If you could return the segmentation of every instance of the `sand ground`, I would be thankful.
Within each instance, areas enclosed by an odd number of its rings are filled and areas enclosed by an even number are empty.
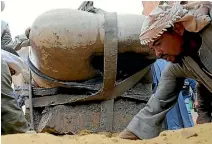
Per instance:
[[[212,123],[210,124],[196,125],[195,127],[186,129],[183,129],[175,131],[166,131],[161,133],[160,136],[150,140],[124,140],[117,137],[119,136],[112,136],[105,134],[96,134],[78,135],[72,136],[68,135],[62,136],[56,136],[48,134],[43,133],[35,134],[18,134],[1,136],[1,140],[2,144],[212,144]]]

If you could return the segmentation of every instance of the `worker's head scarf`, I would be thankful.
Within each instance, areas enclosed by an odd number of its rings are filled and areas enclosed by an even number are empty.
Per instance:
[[[24,63],[22,59],[16,55],[10,52],[6,51],[2,49],[1,50],[1,59],[2,59],[7,63],[10,68],[11,68],[15,71],[15,75],[20,75],[18,74],[22,73],[22,71],[24,68]]]
[[[140,36],[140,41],[142,45],[145,45],[152,41],[156,38],[161,36],[167,29],[174,26],[174,23],[181,22],[186,30],[190,32],[198,32],[204,28],[204,27],[210,23],[211,19],[209,15],[209,11],[211,8],[211,2],[199,1],[200,2],[196,2],[190,3],[186,5],[182,5],[178,2],[179,3],[174,3],[173,6],[167,5],[168,4],[158,6],[148,15],[143,23]]]

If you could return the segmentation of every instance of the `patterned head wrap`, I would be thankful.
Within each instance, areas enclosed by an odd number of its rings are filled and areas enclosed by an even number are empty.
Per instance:
[[[196,2],[190,3],[186,5],[182,5],[179,3],[175,3],[171,6],[166,4],[157,6],[147,17],[143,23],[140,36],[140,41],[142,45],[146,45],[150,42],[159,37],[165,32],[163,31],[167,31],[167,28],[174,27],[174,23],[181,22],[186,30],[190,32],[198,32],[201,30],[210,23],[211,19],[209,15],[209,11],[211,8],[211,2],[201,1],[198,2]]]

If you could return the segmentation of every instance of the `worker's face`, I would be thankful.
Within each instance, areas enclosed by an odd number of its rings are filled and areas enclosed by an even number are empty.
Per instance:
[[[184,32],[184,27],[181,27],[183,25],[180,25],[180,27],[178,25],[175,29],[175,26],[172,32],[164,32],[161,37],[156,38],[154,41],[149,44],[149,47],[153,49],[155,52],[157,57],[162,58],[168,60],[166,61],[176,62],[178,61],[178,57],[182,51],[183,40],[182,36]]]

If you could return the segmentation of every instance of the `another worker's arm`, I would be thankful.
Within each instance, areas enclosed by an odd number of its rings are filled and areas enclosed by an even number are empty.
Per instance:
[[[9,26],[6,22],[2,21],[2,30],[1,41],[2,49],[7,49],[8,47],[16,50],[16,51],[21,49],[23,47],[29,46],[29,39],[28,41],[29,33],[30,29],[27,29],[25,33],[26,34],[19,35],[15,37],[15,41],[13,41],[11,35],[10,31]]]
[[[10,31],[8,24],[9,23],[4,22],[6,21],[1,21],[2,25],[1,23],[2,27],[0,28],[2,28],[1,32],[2,30],[1,35],[1,45],[5,47],[5,48],[12,45],[13,43]]]
[[[145,107],[137,114],[129,124],[127,128],[127,130],[132,132],[141,139],[145,139],[152,138],[158,136],[161,131],[162,125],[162,123],[166,114],[173,106],[177,101],[178,96],[181,89],[184,83],[184,75],[183,71],[179,65],[177,64],[174,65],[170,63],[165,69],[162,73],[162,75],[157,89],[155,95],[152,95]]]

